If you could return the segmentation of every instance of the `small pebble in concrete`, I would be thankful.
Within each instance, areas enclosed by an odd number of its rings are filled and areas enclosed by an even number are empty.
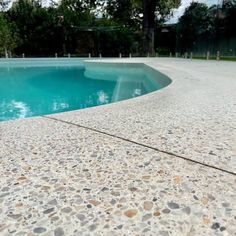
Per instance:
[[[64,236],[65,234],[63,228],[59,227],[55,229],[54,232],[54,236]]]
[[[169,214],[170,213],[170,209],[166,208],[161,211],[165,214]]]
[[[149,211],[151,210],[153,206],[153,202],[149,201],[145,201],[143,205],[144,210]]]
[[[38,228],[34,228],[33,232],[39,234],[46,232],[46,228],[42,227],[36,227]]]
[[[226,229],[226,227],[222,227],[224,226],[220,227],[220,231],[225,231]]]
[[[152,214],[147,214],[142,217],[142,221],[146,221],[152,218]]]
[[[174,202],[168,202],[167,204],[170,209],[179,209],[180,208],[178,204]]]
[[[216,229],[220,228],[220,224],[217,222],[215,223],[213,223],[211,227],[212,229]]]
[[[129,209],[131,210],[128,210],[124,212],[125,216],[129,217],[127,218],[133,218],[136,214],[137,216],[137,210],[133,209]]]
[[[64,213],[69,213],[73,210],[69,207],[64,207],[61,211]]]
[[[54,211],[54,208],[50,208],[44,211],[43,212],[44,214],[48,214]]]

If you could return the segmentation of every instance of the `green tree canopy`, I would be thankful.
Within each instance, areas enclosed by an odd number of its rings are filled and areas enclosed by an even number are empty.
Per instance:
[[[222,10],[225,16],[223,24],[225,27],[225,32],[229,37],[234,36],[236,35],[236,23],[235,25],[236,19],[236,0],[229,0],[224,2]]]
[[[165,21],[168,16],[172,13],[172,9],[178,7],[180,3],[180,0],[108,0],[107,9],[109,14],[116,19],[122,22],[126,25],[131,25],[135,21],[141,23],[142,30],[143,34],[143,51],[146,53],[155,54],[154,44],[155,28],[158,24]]]
[[[6,54],[6,57],[19,43],[19,38],[18,40],[17,30],[14,24],[15,23],[10,23],[3,14],[3,13],[0,12],[0,54]]]
[[[183,15],[180,19],[177,26],[177,34],[179,45],[182,49],[182,50],[186,51],[188,49],[192,49],[198,37],[203,36],[207,38],[211,37],[214,33],[214,16],[209,10],[208,6],[202,3],[193,2],[185,11]]]

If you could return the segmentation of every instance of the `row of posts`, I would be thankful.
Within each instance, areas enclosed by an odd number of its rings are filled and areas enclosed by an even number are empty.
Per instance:
[[[189,55],[186,51],[184,54],[184,58],[186,59],[188,58],[193,59],[193,53],[192,51]],[[209,50],[206,54],[206,59],[209,60],[210,60],[210,54]],[[220,53],[221,52],[217,51],[216,58],[218,60],[220,60]],[[182,57],[181,56],[180,54],[176,52],[175,55],[176,58]],[[169,57],[173,57],[173,55],[170,51]],[[122,54],[120,52],[119,54],[119,58],[122,58]],[[129,54],[129,58],[132,58],[132,54],[130,52]],[[92,57],[90,52],[88,55],[89,59],[90,58]],[[102,54],[100,52],[99,57],[100,58],[102,58]],[[157,57],[160,55],[157,53],[156,52],[155,57]],[[69,59],[71,56],[69,52],[68,57]],[[147,57],[150,57],[150,55],[148,52]],[[55,58],[57,58],[57,52],[55,55]]]
[[[189,53],[185,52],[184,54],[184,58],[186,59],[188,58],[193,59],[193,52]],[[211,58],[210,52],[208,50],[205,56],[206,60],[210,60]],[[220,51],[217,51],[216,58],[216,60],[220,60]],[[176,59],[177,57],[178,59],[179,55],[177,52],[175,55]],[[172,57],[172,53],[170,53],[170,57]]]
[[[184,58],[186,59],[188,58],[193,59],[193,53],[192,51],[189,55],[186,51],[184,54]],[[216,58],[216,60],[220,60],[220,53],[221,52],[217,51]],[[209,60],[210,60],[210,54],[209,50],[206,54],[206,59]],[[181,57],[181,55],[178,55],[180,54],[176,52],[175,55],[176,59],[177,58]],[[173,57],[172,53],[170,51],[169,57]],[[122,58],[122,54],[120,52],[119,54],[119,58]],[[130,52],[129,54],[129,58],[132,58],[132,54]],[[88,55],[89,59],[90,58],[92,57],[90,52]],[[102,54],[100,52],[99,57],[100,58],[102,58]],[[158,57],[159,56],[157,52],[155,55],[155,57]],[[150,57],[150,55],[148,52],[147,57]],[[57,57],[57,52],[55,55],[56,59]],[[68,54],[68,58],[70,58],[70,54]]]
[[[99,58],[102,58],[102,54],[100,52],[99,54]],[[120,52],[119,54],[119,58],[122,58],[122,54]],[[67,56],[69,59],[71,56],[69,52]],[[89,53],[88,56],[90,58],[92,58],[91,53]],[[55,58],[59,57],[58,56],[57,52],[56,54],[55,52]],[[132,54],[130,52],[129,57],[132,58]],[[149,56],[148,55],[148,57],[149,57]]]
[[[193,52],[189,53],[187,52],[186,51],[182,57],[186,59],[188,58],[193,59]],[[206,54],[205,58],[208,60],[210,60],[211,56],[209,50]],[[216,58],[216,60],[220,60],[220,53],[221,52],[217,51]],[[181,57],[181,54],[180,54],[176,52],[175,55],[176,59],[177,58]],[[68,59],[69,57],[70,59],[71,55],[69,52],[67,55]],[[11,56],[11,55],[6,54],[6,58],[12,57]],[[170,51],[169,57],[173,57],[173,55]],[[119,54],[119,58],[122,58],[122,54],[120,52]],[[90,52],[88,55],[89,59],[90,58],[92,57]],[[55,58],[59,57],[58,56],[57,52],[56,54],[55,52]],[[25,54],[23,52],[22,57],[23,58],[25,58]],[[102,54],[100,52],[99,57],[100,58],[102,58]],[[130,58],[132,58],[132,54],[130,52],[129,57]],[[155,57],[158,57],[159,55],[160,54],[156,53]],[[150,57],[150,55],[148,52],[147,57]]]

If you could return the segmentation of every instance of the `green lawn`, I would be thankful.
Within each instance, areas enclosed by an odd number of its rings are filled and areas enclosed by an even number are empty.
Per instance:
[[[222,56],[221,58],[220,56],[220,60],[227,61],[236,61],[236,57],[226,57]],[[197,59],[206,60],[206,57],[202,56],[194,56],[193,59]],[[216,57],[215,56],[211,56],[210,59],[211,60],[216,60]]]

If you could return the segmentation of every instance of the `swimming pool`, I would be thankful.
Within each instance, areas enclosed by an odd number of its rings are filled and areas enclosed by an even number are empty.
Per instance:
[[[143,95],[165,87],[172,81],[162,74],[148,67],[141,64],[120,64],[84,62],[83,60],[63,59],[58,60],[56,59],[38,59],[32,60],[21,59],[17,60],[4,60],[0,61],[0,121],[37,116],[80,109],[107,104]]]

